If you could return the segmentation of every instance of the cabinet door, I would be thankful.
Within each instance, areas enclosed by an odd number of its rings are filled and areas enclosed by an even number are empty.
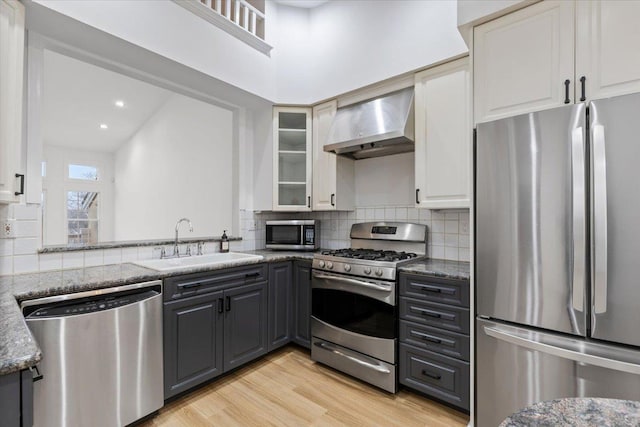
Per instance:
[[[313,198],[313,210],[325,211],[332,210],[352,210],[354,206],[354,160],[341,156],[325,152],[323,148],[328,139],[333,120],[337,110],[337,101],[333,100],[313,107]]]
[[[267,304],[267,281],[256,284],[241,286],[225,291],[224,351],[224,370],[227,371],[241,365],[262,355],[267,352],[267,331],[268,327]]]
[[[24,7],[18,0],[0,0],[0,144],[0,203],[6,203],[17,202],[24,189],[24,173],[21,169],[22,119],[23,84],[24,27],[25,17]]]
[[[569,102],[573,102],[574,72],[574,1],[555,1],[547,0],[481,25],[474,28],[474,121],[478,123],[529,112],[560,106],[566,102],[565,81],[569,80]]]
[[[576,100],[591,100],[636,92],[640,92],[640,2],[636,1],[593,0],[585,2],[577,2],[576,55]],[[585,78],[585,95],[583,98],[580,79]]]
[[[311,270],[312,266],[311,262],[303,261],[297,261],[294,265],[293,296],[294,300],[294,333],[293,340],[298,344],[309,349],[311,345],[310,318],[311,314]]]
[[[273,164],[274,178],[273,193],[274,197],[273,204],[273,211],[311,211],[311,205],[312,150],[311,115],[311,109],[294,107],[276,107],[274,111],[274,155]]]
[[[269,268],[269,293],[268,298],[269,302],[268,309],[268,350],[270,351],[287,344],[291,341],[292,317],[292,262],[272,263]]]
[[[165,399],[187,390],[222,373],[223,321],[222,307],[223,301],[223,292],[219,291],[206,295],[184,299],[174,302],[164,304],[164,369]]]
[[[415,162],[416,206],[431,209],[466,208],[470,207],[470,181],[472,134],[469,107],[470,100],[468,59],[465,58],[415,74],[415,107],[416,121]]]

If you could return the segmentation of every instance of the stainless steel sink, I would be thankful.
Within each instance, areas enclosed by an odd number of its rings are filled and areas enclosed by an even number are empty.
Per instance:
[[[197,267],[214,266],[224,264],[228,264],[232,265],[236,263],[240,264],[244,261],[258,261],[263,259],[264,256],[232,252],[225,253],[215,253],[197,256],[193,256],[178,258],[172,258],[145,260],[132,262],[134,264],[159,271],[163,271],[178,270],[193,267]]]

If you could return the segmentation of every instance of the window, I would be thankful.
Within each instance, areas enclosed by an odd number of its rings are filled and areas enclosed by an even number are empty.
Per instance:
[[[83,180],[94,181],[98,181],[98,168],[94,166],[84,165],[68,164],[68,178],[71,179]]]
[[[98,242],[98,199],[99,193],[95,192],[79,191],[69,191],[67,194],[67,214],[68,244],[94,244]]]

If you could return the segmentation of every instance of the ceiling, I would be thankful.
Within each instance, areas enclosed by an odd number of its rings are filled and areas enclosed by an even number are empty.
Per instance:
[[[138,129],[166,102],[171,92],[149,84],[45,49],[44,60],[43,116],[43,141],[47,144],[71,148],[105,152],[113,152],[133,136]],[[116,107],[115,101],[124,101],[124,108]],[[101,129],[100,124],[106,124],[109,129]]]
[[[309,9],[317,7],[323,4],[328,2],[328,0],[275,0],[277,3],[289,6],[304,8],[309,8]]]

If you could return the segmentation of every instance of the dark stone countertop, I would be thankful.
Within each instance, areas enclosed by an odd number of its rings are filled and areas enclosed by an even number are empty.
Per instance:
[[[397,269],[401,272],[415,274],[462,280],[470,280],[470,263],[462,261],[452,261],[448,260],[424,258],[403,265]]]
[[[101,242],[94,244],[80,245],[56,245],[46,246],[39,250],[38,253],[51,253],[68,252],[89,250],[102,249],[107,249],[133,247],[158,246],[173,245],[176,239],[157,239],[155,240],[137,240],[121,241]],[[179,244],[204,242],[210,242],[221,241],[221,236],[211,236],[209,237],[197,237],[193,238],[189,237],[180,238],[178,241]],[[228,241],[242,241],[241,237],[228,236]]]
[[[312,259],[314,252],[256,250],[244,252],[263,256],[263,259],[246,261],[242,260],[211,266],[192,267],[166,272],[161,272],[129,263],[74,269],[60,270],[5,276],[0,276],[0,375],[12,373],[36,365],[42,358],[41,351],[30,333],[20,309],[19,301],[63,294],[73,293],[153,280],[177,275],[216,270],[236,266],[265,262],[274,262],[298,259]]]
[[[533,404],[511,415],[501,423],[499,427],[523,427],[536,426],[540,427],[581,426],[616,427],[640,425],[640,402],[624,400],[597,398],[562,398]]]
[[[8,374],[36,365],[42,358],[41,352],[29,330],[19,307],[21,301],[49,296],[80,292],[153,280],[179,275],[222,269],[237,266],[266,262],[277,262],[291,260],[312,260],[314,252],[258,250],[242,252],[251,254],[262,255],[262,259],[232,261],[214,266],[205,266],[185,267],[184,269],[162,272],[127,263],[76,269],[58,270],[7,276],[0,276],[0,375]],[[416,261],[401,267],[400,271],[442,277],[461,279],[469,279],[469,263],[430,259]]]

